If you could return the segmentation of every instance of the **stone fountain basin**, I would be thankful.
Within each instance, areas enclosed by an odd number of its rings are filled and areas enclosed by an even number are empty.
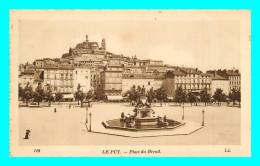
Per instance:
[[[137,132],[138,131],[156,130],[171,130],[181,126],[185,124],[184,122],[180,122],[172,119],[168,119],[167,118],[168,126],[151,125],[147,125],[137,126],[139,125],[134,126],[130,126],[128,127],[124,125],[125,124],[120,121],[120,117],[119,119],[115,119],[106,121],[103,121],[102,124],[106,129],[110,129],[121,130]]]

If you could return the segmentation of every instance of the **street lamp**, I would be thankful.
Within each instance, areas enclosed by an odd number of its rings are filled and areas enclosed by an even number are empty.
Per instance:
[[[91,111],[89,115],[90,117],[90,123],[89,132],[91,132],[91,114],[92,116]]]
[[[86,108],[86,123],[88,123],[88,105]]]
[[[182,120],[184,120],[184,106],[182,106],[183,110]]]
[[[202,122],[202,126],[204,126],[204,111],[205,113],[204,109],[202,112],[203,118]]]

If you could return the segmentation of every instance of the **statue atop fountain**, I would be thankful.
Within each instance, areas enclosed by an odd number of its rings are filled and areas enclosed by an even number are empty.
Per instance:
[[[157,127],[167,127],[168,125],[167,120],[165,115],[164,118],[157,116],[159,117],[155,117],[154,115],[155,113],[150,104],[149,104],[144,96],[141,96],[139,101],[137,103],[133,111],[135,113],[132,115],[124,116],[124,117],[122,116],[123,114],[122,112],[120,122],[122,123],[125,123],[125,126],[128,127],[143,128],[143,127],[147,128],[152,127],[150,128]]]
[[[121,117],[118,119],[114,119],[103,122],[102,123],[105,128],[116,129],[132,131],[149,130],[168,129],[172,129],[180,126],[184,124],[185,124],[172,119],[167,119],[166,114],[162,117],[158,116],[155,116],[155,111],[154,111],[144,95],[142,95],[139,100],[135,106],[133,110],[133,114],[129,114],[131,113],[126,114],[123,112],[121,112]]]

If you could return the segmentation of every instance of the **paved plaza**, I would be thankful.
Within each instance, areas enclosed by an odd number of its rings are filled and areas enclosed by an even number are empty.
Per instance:
[[[91,128],[93,132],[87,132],[86,123],[86,108],[81,108],[74,104],[69,110],[68,104],[63,103],[62,105],[53,105],[50,107],[38,107],[33,108],[23,107],[19,108],[19,145],[40,145],[38,146],[50,145],[56,146],[57,145],[104,145],[226,145],[240,145],[240,112],[241,108],[222,106],[190,106],[189,104],[185,105],[184,114],[184,125],[172,130],[166,131],[143,131],[136,132],[118,131],[114,131],[110,129],[105,129],[101,123],[106,120],[120,118],[121,112],[133,114],[133,107],[126,103],[93,103],[93,105],[88,111],[88,115],[91,111],[92,117]],[[167,118],[181,121],[183,111],[181,106],[171,106],[163,104],[163,107],[153,107],[156,116],[158,115],[162,116],[167,115]],[[205,126],[201,127],[202,121],[202,110],[205,109]],[[26,129],[31,131],[29,140],[24,139]],[[58,112],[54,113],[54,108],[56,107],[57,111]],[[87,126],[89,129],[89,122]],[[88,117],[88,123],[90,120]]]

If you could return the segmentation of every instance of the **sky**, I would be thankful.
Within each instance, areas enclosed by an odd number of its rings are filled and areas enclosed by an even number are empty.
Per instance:
[[[233,67],[240,70],[240,22],[236,20],[217,20],[191,19],[179,20],[164,19],[160,20],[155,17],[154,19],[131,19],[118,19],[76,20],[68,20],[64,19],[60,20],[42,19],[21,19],[19,22],[19,63],[32,62],[36,59],[45,58],[60,58],[63,53],[67,53],[70,47],[74,48],[76,44],[85,41],[85,36],[88,35],[89,41],[97,41],[101,47],[101,40],[105,37],[107,51],[118,54],[122,54],[131,57],[135,55],[140,59],[147,59],[162,60],[166,64],[178,66],[191,67],[197,68],[202,71],[218,69],[232,69]]]

